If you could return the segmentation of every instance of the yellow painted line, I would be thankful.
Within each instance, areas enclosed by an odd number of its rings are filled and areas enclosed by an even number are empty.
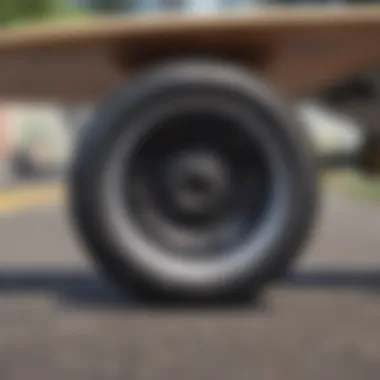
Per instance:
[[[64,187],[59,184],[50,184],[48,185],[40,185],[18,188],[6,191],[0,192],[0,214],[9,214],[26,211],[30,209],[51,205],[58,204],[64,199]]]

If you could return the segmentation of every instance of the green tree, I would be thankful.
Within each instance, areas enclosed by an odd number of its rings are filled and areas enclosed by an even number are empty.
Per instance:
[[[137,0],[127,0],[129,1],[123,0],[93,0],[91,3],[91,7],[96,10],[113,13],[118,11],[123,10],[123,11],[128,10],[133,7],[133,6]]]
[[[0,0],[0,24],[7,24],[18,21],[29,20],[33,20],[44,19],[49,17],[55,15],[60,12],[65,8],[63,1],[59,0]]]

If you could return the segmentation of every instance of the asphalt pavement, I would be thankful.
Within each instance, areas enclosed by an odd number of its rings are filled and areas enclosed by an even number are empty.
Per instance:
[[[46,193],[23,208],[12,207],[12,198],[5,198],[0,218],[0,380],[45,380],[149,379],[178,380],[182,379],[271,380],[378,380],[380,376],[380,207],[354,201],[330,194],[325,196],[319,230],[299,264],[287,279],[270,287],[260,299],[245,308],[209,310],[199,309],[188,310],[143,307],[131,301],[99,276],[77,243],[63,206],[55,196],[49,198]],[[38,205],[36,200],[51,199]]]

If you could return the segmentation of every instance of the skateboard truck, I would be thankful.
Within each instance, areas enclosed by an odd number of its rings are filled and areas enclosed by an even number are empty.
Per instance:
[[[349,152],[329,156],[322,159],[322,165],[328,168],[351,167],[368,175],[372,176],[380,173],[380,79],[378,72],[360,76],[338,87],[328,91],[322,95],[323,101],[330,107],[341,113],[346,115],[356,122],[355,127],[358,131],[360,135],[360,142]]]

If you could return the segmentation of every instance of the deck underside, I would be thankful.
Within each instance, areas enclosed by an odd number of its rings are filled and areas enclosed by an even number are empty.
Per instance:
[[[0,36],[0,97],[4,99],[35,100],[72,102],[77,101],[97,101],[115,88],[130,75],[153,62],[172,56],[215,55],[238,60],[258,71],[283,93],[293,97],[312,95],[357,74],[380,66],[379,36],[380,32],[380,7],[366,9],[348,8],[344,10],[335,9],[325,10],[274,9],[263,11],[254,11],[250,14],[222,16],[182,16],[128,17],[100,20],[83,24],[21,29],[4,31]]]

